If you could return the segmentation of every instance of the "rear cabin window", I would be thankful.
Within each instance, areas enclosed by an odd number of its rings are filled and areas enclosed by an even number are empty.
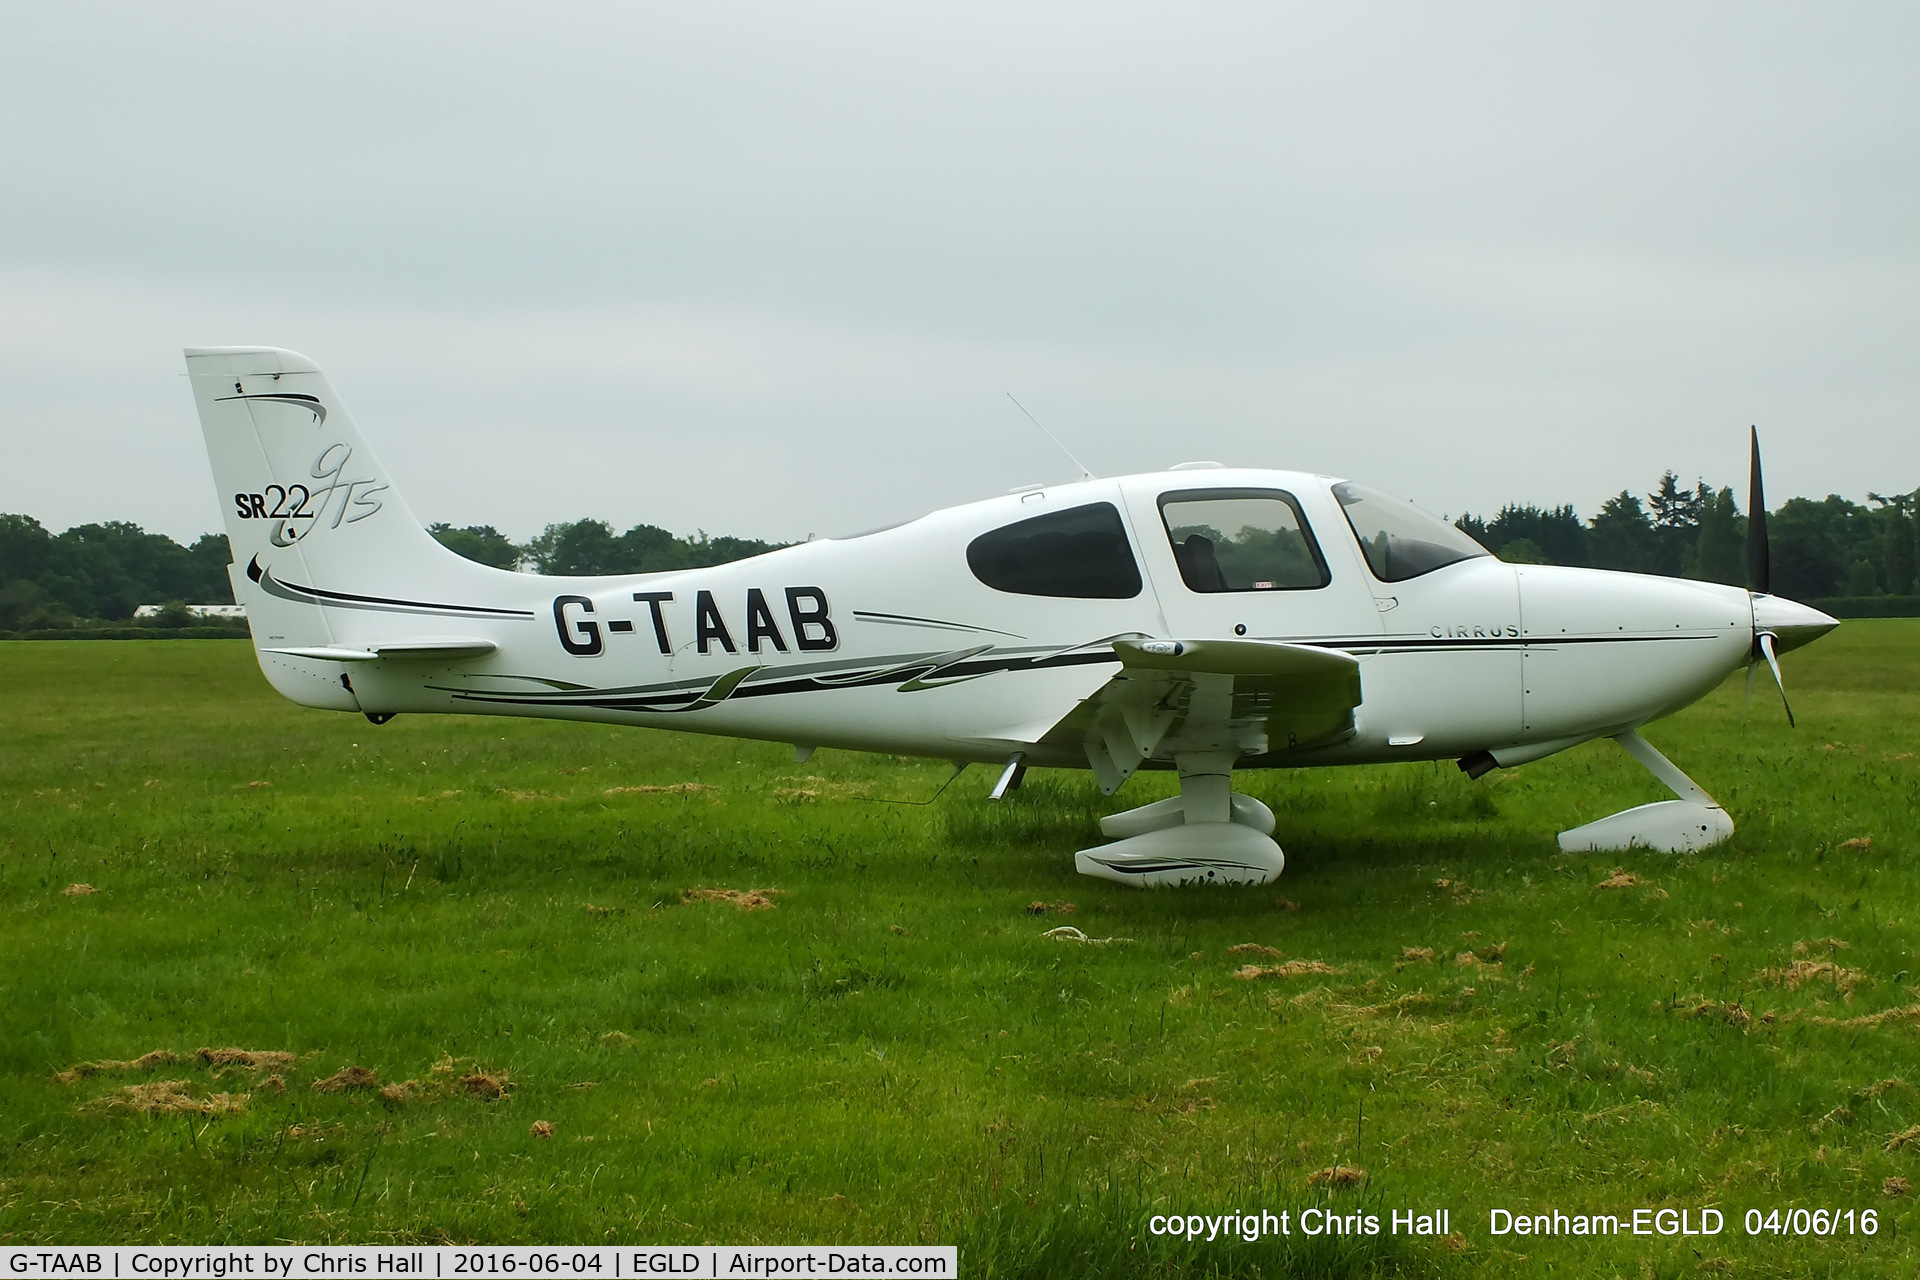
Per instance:
[[[1017,522],[979,536],[967,548],[968,567],[983,584],[1003,592],[1050,597],[1122,599],[1138,596],[1143,583],[1118,512],[1111,503],[1096,503]]]
[[[1183,582],[1196,593],[1304,590],[1322,588],[1331,580],[1325,562],[1293,495],[1277,490],[1226,489],[1167,493],[1160,498],[1160,510]]]

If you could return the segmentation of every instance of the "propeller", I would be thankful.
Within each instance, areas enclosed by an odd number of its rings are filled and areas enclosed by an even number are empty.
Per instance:
[[[1757,435],[1757,426],[1750,426],[1750,470],[1747,551],[1748,591],[1755,596],[1770,595],[1771,567],[1760,450]],[[1746,701],[1751,702],[1755,666],[1763,657],[1771,672],[1781,695],[1790,728],[1797,726],[1785,688],[1777,650],[1777,636],[1773,631],[1760,629],[1756,625],[1753,650],[1748,663],[1746,686]]]
[[[1757,435],[1757,426],[1750,427],[1750,476],[1748,509],[1747,568],[1749,592],[1770,595],[1770,559],[1760,450]]]
[[[1773,632],[1764,631],[1758,633],[1756,637],[1757,646],[1764,657],[1772,673],[1780,692],[1790,728],[1798,727],[1784,687],[1784,682],[1776,650],[1776,638]],[[1749,688],[1751,684],[1752,661],[1749,665]]]

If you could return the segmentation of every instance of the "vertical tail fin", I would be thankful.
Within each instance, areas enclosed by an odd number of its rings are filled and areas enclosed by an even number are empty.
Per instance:
[[[506,576],[462,559],[435,543],[409,509],[316,364],[294,352],[264,347],[188,348],[185,356],[235,560],[230,570],[237,600],[245,605],[264,672],[283,694],[307,705],[359,709],[336,664],[276,657],[272,650],[351,643],[366,636],[372,606],[348,602],[465,598],[483,591],[482,579]]]

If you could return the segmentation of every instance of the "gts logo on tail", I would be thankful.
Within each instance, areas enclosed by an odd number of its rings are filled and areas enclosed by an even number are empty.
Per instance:
[[[309,470],[316,487],[298,483],[285,486],[271,483],[258,492],[233,494],[236,517],[241,520],[278,520],[269,540],[276,546],[289,547],[317,525],[295,525],[292,521],[317,519],[332,507],[331,528],[364,520],[380,511],[384,504],[377,496],[389,487],[372,477],[349,480],[344,475],[353,454],[352,446],[337,441],[320,452]]]

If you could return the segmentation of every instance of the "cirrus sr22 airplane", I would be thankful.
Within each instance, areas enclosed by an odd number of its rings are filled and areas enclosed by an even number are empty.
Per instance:
[[[1362,485],[1315,475],[1190,463],[1159,473],[1032,488],[856,536],[817,540],[716,567],[644,575],[564,578],[503,571],[457,557],[423,530],[313,361],[287,350],[231,346],[185,352],[234,556],[231,576],[267,680],[293,702],[385,720],[402,713],[484,714],[596,721],[793,743],[800,760],[820,746],[1002,765],[992,797],[1002,798],[1030,766],[1089,769],[1108,795],[1142,768],[1176,771],[1181,794],[1102,819],[1108,842],[1076,853],[1078,871],[1131,885],[1268,882],[1284,867],[1271,809],[1230,787],[1233,771],[1454,758],[1469,775],[1526,763],[1600,736],[1616,741],[1677,795],[1560,834],[1564,849],[1701,849],[1734,829],[1725,810],[1639,735],[1640,726],[1695,701],[1740,667],[1811,641],[1838,624],[1828,615],[1767,593],[1764,517],[1755,444],[1751,589],[1626,573],[1503,563],[1447,522]]]

